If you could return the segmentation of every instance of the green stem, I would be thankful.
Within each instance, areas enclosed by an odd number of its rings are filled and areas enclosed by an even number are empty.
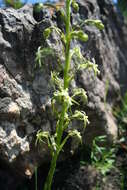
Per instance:
[[[58,128],[57,132],[57,136],[56,143],[58,147],[60,146],[63,132],[63,131],[64,117],[67,110],[67,106],[64,102],[63,104],[62,111],[60,117]]]
[[[44,190],[51,190],[51,188],[53,177],[55,170],[56,166],[56,162],[58,157],[58,155],[56,151],[52,157],[52,159],[49,172],[47,178],[46,182],[44,186]]]
[[[68,88],[68,81],[69,83],[68,78],[68,74],[70,67],[70,0],[67,0],[66,3],[66,20],[67,18],[66,23],[66,44],[65,57],[65,61],[64,76],[64,89]]]
[[[66,43],[65,58],[64,76],[64,89],[68,88],[69,84],[68,81],[69,83],[68,78],[68,74],[70,67],[70,0],[66,0],[66,19],[67,17],[66,24]],[[60,145],[63,133],[63,126],[65,113],[67,112],[67,108],[68,104],[67,106],[65,102],[64,101],[62,108],[63,108],[61,113],[60,120],[57,133],[57,138],[56,142],[58,146]]]
[[[61,142],[63,134],[63,132],[64,128],[63,128],[65,113],[66,113],[68,109],[68,105],[64,102],[63,101],[62,109],[61,113],[57,130],[57,137],[56,142],[58,149],[53,155],[52,153],[52,159],[49,172],[47,178],[46,182],[44,186],[44,190],[51,190],[51,188],[53,177],[55,171],[57,159],[59,155],[60,152],[59,149]],[[66,0],[66,32],[66,42],[65,59],[64,76],[64,89],[67,89],[69,85],[69,79],[68,81],[69,76],[68,75],[70,68],[70,60],[71,62],[70,53],[70,5],[71,1],[70,0]]]

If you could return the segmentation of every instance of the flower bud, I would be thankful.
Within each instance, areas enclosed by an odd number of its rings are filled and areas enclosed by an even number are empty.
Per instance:
[[[88,35],[86,34],[81,30],[77,31],[73,31],[71,34],[71,37],[77,39],[78,39],[84,42],[88,41]]]
[[[85,20],[85,23],[89,25],[93,25],[94,26],[100,30],[103,30],[104,28],[104,26],[102,22],[100,21],[102,20],[96,20],[89,19]]]
[[[88,41],[88,35],[86,34],[82,31],[83,32],[79,32],[78,37],[81,41],[85,42]]]
[[[78,31],[78,36],[81,36],[85,33],[81,30]]]
[[[77,3],[73,1],[72,3],[72,7],[73,7],[75,13],[77,13],[79,11],[79,7],[78,3]]]
[[[103,30],[104,29],[104,25],[103,24],[100,20],[96,20],[95,22],[95,26],[100,30]]]

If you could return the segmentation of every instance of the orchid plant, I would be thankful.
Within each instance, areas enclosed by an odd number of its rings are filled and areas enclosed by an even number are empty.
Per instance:
[[[60,37],[63,44],[65,62],[63,68],[63,79],[57,71],[51,71],[51,80],[54,86],[54,93],[52,99],[52,107],[53,113],[57,119],[55,135],[51,135],[48,131],[39,130],[36,136],[37,136],[36,142],[39,143],[45,142],[48,144],[51,154],[52,160],[51,158],[51,163],[47,178],[44,186],[43,190],[51,190],[52,182],[57,162],[59,155],[68,139],[71,138],[77,138],[81,143],[82,139],[80,132],[75,129],[71,130],[67,129],[73,120],[81,120],[85,129],[86,125],[90,123],[89,122],[88,117],[84,111],[71,109],[73,105],[80,105],[81,101],[86,103],[87,99],[87,94],[85,90],[81,88],[77,88],[73,90],[73,94],[70,95],[69,86],[74,77],[75,72],[72,74],[71,63],[73,58],[76,57],[76,59],[79,62],[75,64],[76,71],[84,69],[93,69],[95,75],[99,73],[98,66],[93,59],[93,62],[88,60],[83,56],[79,47],[74,47],[72,50],[70,44],[73,39],[79,40],[83,42],[88,42],[88,35],[81,29],[83,25],[92,25],[96,27],[101,30],[105,27],[100,20],[96,20],[88,19],[80,23],[80,26],[75,29],[71,26],[71,8],[73,8],[77,13],[79,9],[78,3],[74,0],[65,0],[65,10],[61,12],[64,19],[65,25],[65,32],[55,26],[48,27],[44,30],[43,35],[45,39],[49,38],[53,30],[57,32]],[[36,55],[36,59],[41,67],[43,63],[43,58],[50,54],[53,54],[54,50],[46,48],[39,47]],[[63,132],[67,131],[67,135],[63,138]]]

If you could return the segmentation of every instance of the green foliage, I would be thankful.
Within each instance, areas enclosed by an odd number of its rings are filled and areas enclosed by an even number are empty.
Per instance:
[[[125,156],[127,152],[127,91],[122,99],[121,97],[121,105],[114,108],[113,112],[116,117],[116,118],[118,122],[119,137],[117,147],[118,149],[122,150],[123,153],[124,151]],[[126,181],[127,168],[126,164],[122,163],[124,164],[120,166],[121,178],[121,190],[123,190],[127,189],[127,179]]]
[[[117,111],[116,117],[117,116],[118,119],[121,124],[127,124],[127,94],[126,92],[124,96],[121,100],[122,102],[122,106],[118,108],[119,109],[115,111]]]
[[[81,133],[77,130],[67,130],[68,127],[73,120],[80,120],[83,124],[85,130],[87,124],[89,124],[88,116],[86,114],[83,110],[77,110],[76,106],[81,103],[85,104],[87,101],[87,95],[85,90],[81,88],[74,89],[71,95],[69,89],[70,83],[74,77],[76,71],[86,69],[91,69],[94,71],[95,75],[99,73],[98,67],[94,59],[92,61],[88,60],[83,56],[79,47],[70,48],[71,41],[74,39],[82,41],[86,43],[88,39],[88,35],[83,31],[81,27],[75,30],[71,26],[70,15],[72,6],[76,13],[78,10],[78,5],[75,0],[65,0],[66,7],[65,12],[66,13],[62,12],[66,28],[65,32],[55,26],[50,27],[45,29],[43,33],[43,36],[46,40],[52,35],[52,31],[54,31],[60,36],[63,43],[63,46],[65,62],[64,66],[62,67],[62,71],[64,74],[63,79],[55,70],[51,71],[51,83],[54,88],[54,91],[52,99],[52,107],[53,115],[57,120],[56,131],[53,135],[46,131],[41,131],[43,130],[38,131],[37,136],[36,145],[46,143],[50,149],[52,158],[49,172],[44,186],[44,190],[51,190],[52,181],[56,166],[57,159],[65,144],[69,138],[76,138],[77,143],[81,143]],[[36,56],[36,61],[40,67],[44,66],[45,61],[46,57],[50,55],[54,56],[55,54],[54,50],[50,48],[39,47]],[[101,21],[95,20],[91,20],[86,22],[81,23],[82,27],[85,24],[91,24],[97,27],[97,29],[102,29],[102,25]],[[71,65],[71,61],[73,58],[75,61],[75,68],[72,72]],[[63,139],[63,134],[65,130],[67,134]],[[73,110],[72,108],[73,105]]]
[[[106,148],[104,145],[106,141],[106,136],[97,136],[99,137],[95,137],[95,139],[93,141],[91,155],[91,162],[93,166],[94,166],[105,176],[107,172],[108,172],[115,166],[113,166],[115,162],[115,149],[113,148]],[[102,146],[101,144],[102,142]]]
[[[117,4],[123,14],[124,17],[127,18],[127,0],[118,0]]]
[[[114,108],[113,112],[116,117],[118,121],[119,135],[120,140],[121,142],[125,141],[125,139],[127,128],[127,94],[126,92],[123,98],[121,98],[121,104],[122,102],[121,106],[118,106]]]

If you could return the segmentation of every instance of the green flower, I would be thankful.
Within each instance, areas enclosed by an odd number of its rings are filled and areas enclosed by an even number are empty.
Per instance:
[[[80,141],[81,143],[82,139],[81,135],[79,131],[75,129],[76,130],[69,130],[68,133],[69,136],[72,137],[76,136],[79,141]]]
[[[82,88],[77,88],[73,90],[73,94],[74,93],[72,97],[73,98],[78,98],[79,97],[81,102],[84,103],[88,102],[87,101],[87,96],[86,91]]]
[[[84,127],[85,127],[87,126],[85,125],[90,123],[88,119],[88,117],[84,111],[80,111],[76,110],[72,117],[72,119],[75,119],[80,120],[84,122]]]
[[[45,39],[49,38],[49,37],[51,33],[51,29],[50,28],[46,28],[43,33],[43,35]]]

